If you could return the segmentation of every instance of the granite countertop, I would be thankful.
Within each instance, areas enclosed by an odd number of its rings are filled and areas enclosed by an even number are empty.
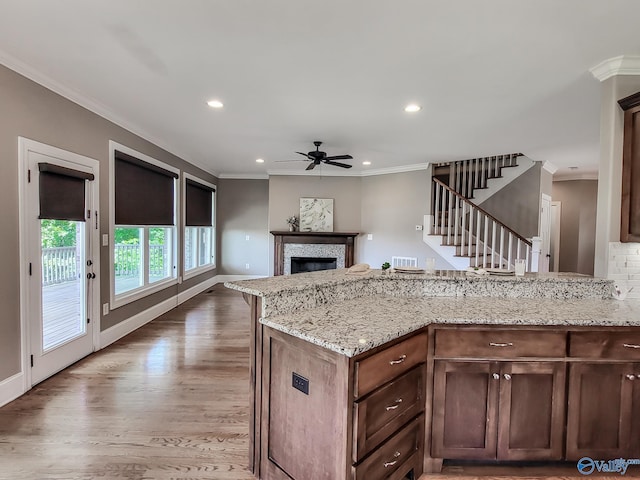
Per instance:
[[[457,297],[405,298],[378,296],[364,297],[288,314],[278,315],[261,319],[262,324],[347,356],[351,357],[433,323],[493,325],[518,325],[599,326],[640,326],[640,301],[630,300],[620,301],[612,299],[523,299],[486,297],[482,298]]]
[[[640,324],[640,301],[629,300],[619,301],[611,298],[613,281],[572,273],[529,273],[522,277],[508,276],[479,276],[460,271],[438,271],[434,274],[384,274],[379,270],[370,270],[363,275],[349,275],[345,269],[340,269],[225,283],[226,287],[262,297],[261,324],[348,356],[354,356],[433,323],[493,325],[627,326]]]

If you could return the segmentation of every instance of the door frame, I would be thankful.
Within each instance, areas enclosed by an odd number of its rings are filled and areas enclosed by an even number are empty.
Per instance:
[[[551,234],[550,238],[553,243],[553,258],[554,262],[552,271],[559,272],[560,239],[561,235],[561,201],[551,201]],[[554,213],[554,208],[555,210],[555,216]]]
[[[94,172],[92,208],[96,213],[100,211],[99,204],[99,164],[97,160],[23,137],[18,137],[18,167],[19,237],[20,293],[21,370],[23,374],[23,393],[32,388],[32,379],[30,362],[31,348],[31,328],[28,316],[30,308],[29,287],[29,245],[31,233],[29,227],[27,203],[27,187],[29,172],[29,151],[80,163],[94,163]],[[100,218],[96,216],[91,219],[87,233],[92,253],[93,271],[96,275],[90,296],[91,310],[86,310],[92,321],[92,341],[93,351],[100,349],[100,326],[101,322],[100,309],[100,227],[94,223]]]
[[[550,253],[551,223],[551,210],[552,196],[541,192],[540,205],[540,209],[538,234],[541,239],[540,264],[543,268],[539,268],[538,272],[550,272],[551,268],[548,255]],[[548,201],[548,221],[544,222],[543,207],[543,203]],[[545,246],[545,239],[543,235],[543,226],[545,226],[547,235],[546,242]]]

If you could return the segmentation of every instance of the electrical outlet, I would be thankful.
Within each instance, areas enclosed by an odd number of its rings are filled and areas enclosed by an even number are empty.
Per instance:
[[[423,225],[416,225],[415,228],[416,231],[422,231],[423,229]]]
[[[245,269],[250,269],[250,264],[248,263],[245,264]]]
[[[105,316],[109,314],[109,303],[105,303],[104,305],[103,303],[103,316]]]
[[[102,237],[102,246],[108,246],[109,244],[109,235],[107,234],[103,234]]]
[[[309,380],[306,378],[292,371],[292,386],[306,395],[309,395]]]
[[[367,234],[367,240],[373,240],[373,234]]]
[[[250,239],[250,235],[246,235],[245,238],[246,241],[249,241]]]

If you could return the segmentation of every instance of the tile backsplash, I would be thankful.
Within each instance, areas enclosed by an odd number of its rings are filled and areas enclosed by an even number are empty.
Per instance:
[[[640,298],[640,243],[632,243],[610,242],[609,245],[608,268],[608,274],[607,278],[613,280],[622,288],[633,289],[627,294],[627,298]]]

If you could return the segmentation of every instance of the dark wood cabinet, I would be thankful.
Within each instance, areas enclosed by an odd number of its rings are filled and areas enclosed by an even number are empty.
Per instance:
[[[640,92],[618,101],[625,112],[624,117],[623,171],[622,180],[621,219],[621,231],[620,238],[621,242],[640,242]]]
[[[534,460],[560,460],[563,454],[565,366],[563,362],[502,362],[480,361],[469,362],[440,360],[435,363],[432,438],[432,456],[438,458],[463,459]]]
[[[577,460],[586,456],[599,459],[636,458],[640,457],[640,368],[640,363],[581,363],[571,364],[569,376],[567,442],[567,460]]]

